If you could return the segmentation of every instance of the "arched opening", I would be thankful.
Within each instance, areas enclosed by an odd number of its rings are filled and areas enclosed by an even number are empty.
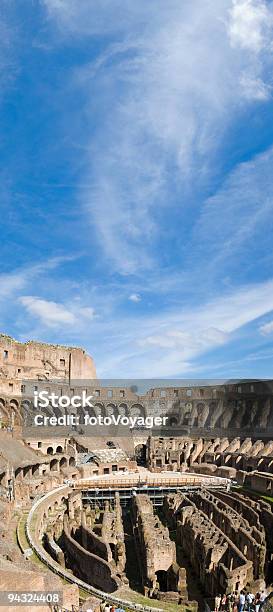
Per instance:
[[[33,466],[32,469],[32,475],[35,476],[33,475],[38,475],[39,473],[39,464],[37,464]]]
[[[0,474],[0,484],[3,485],[5,480],[6,473],[4,472]]]
[[[50,470],[53,471],[57,471],[58,469],[58,463],[57,459],[53,459],[50,463]]]
[[[7,426],[9,423],[9,421],[6,406],[4,399],[0,398],[0,420],[1,426]]]
[[[138,465],[146,466],[146,458],[147,448],[146,444],[140,444],[135,447],[135,456],[137,464]]]
[[[134,404],[130,407],[129,412],[130,416],[135,417],[145,417],[145,411],[143,406],[139,404]]]
[[[266,585],[269,586],[273,583],[273,559],[268,563],[267,568],[265,579],[266,581]]]
[[[58,445],[56,449],[56,453],[59,454],[57,453],[62,453],[63,451],[63,449],[61,445]]]
[[[70,457],[69,460],[69,466],[75,466],[75,459],[74,457]]]
[[[32,466],[25,466],[23,469],[23,476],[26,477],[27,475],[31,474],[32,470]]]
[[[95,405],[94,403],[94,412],[95,416],[104,415],[105,415],[105,410],[104,405],[100,403],[96,403]]]
[[[67,461],[66,457],[62,457],[62,459],[60,461],[60,467],[62,468],[67,466]]]
[[[159,585],[159,590],[163,592],[166,592],[167,590],[167,572],[163,570],[160,570],[156,572],[157,581]]]
[[[123,403],[120,403],[118,409],[118,413],[122,416],[127,416],[128,412],[128,408],[127,404]]]
[[[48,447],[47,450],[47,455],[53,455],[53,447]]]
[[[20,476],[21,472],[21,468],[20,467],[16,469],[15,472],[15,479],[16,479]]]
[[[107,403],[106,410],[106,416],[109,416],[114,415],[116,411],[116,407],[113,403],[109,403],[108,405]]]

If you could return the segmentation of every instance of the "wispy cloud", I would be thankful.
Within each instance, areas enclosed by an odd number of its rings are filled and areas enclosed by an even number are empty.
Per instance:
[[[63,255],[65,256],[52,257],[40,262],[19,268],[8,273],[4,273],[0,274],[0,300],[11,297],[26,287],[32,284],[34,280],[46,273],[55,269],[64,263],[75,259],[75,257],[68,255]]]
[[[272,7],[267,2],[252,0],[236,0],[232,5],[225,0],[199,0],[193,3],[184,3],[174,0],[166,6],[165,0],[149,3],[139,0],[136,6],[125,0],[117,0],[114,8],[111,2],[44,0],[49,16],[58,26],[63,36],[85,36],[115,34],[119,41],[105,48],[100,58],[80,69],[74,77],[74,87],[83,87],[86,97],[86,113],[89,105],[91,114],[94,88],[103,104],[103,117],[98,116],[96,145],[90,142],[90,159],[86,159],[86,171],[83,180],[93,186],[85,194],[84,204],[92,220],[102,250],[106,257],[117,270],[126,274],[135,273],[156,266],[154,251],[159,239],[159,226],[157,221],[160,211],[169,210],[180,200],[180,209],[188,214],[187,191],[193,183],[200,188],[217,167],[217,151],[228,129],[249,104],[267,99],[271,93],[268,67],[272,61],[269,41],[272,34]]]
[[[82,319],[87,321],[93,319],[95,313],[93,309],[89,307],[78,307],[72,306],[68,307],[62,304],[32,296],[23,296],[18,300],[25,308],[28,314],[38,318],[43,325],[55,328],[55,327],[59,328],[63,325],[79,325]]]
[[[193,257],[188,257],[188,264],[194,277],[195,264],[200,268],[219,280],[221,275],[230,274],[238,275],[238,261],[245,262],[244,266],[256,268],[257,262],[261,263],[261,259],[265,260],[263,272],[270,273],[272,264],[271,253],[271,238],[273,203],[272,165],[273,161],[273,148],[256,156],[250,161],[240,164],[226,177],[218,191],[204,203],[200,216],[197,220],[193,231],[191,247],[192,247]],[[255,251],[255,258],[250,257]]]
[[[131,318],[115,319],[114,332],[111,332],[111,325],[104,327],[104,321],[100,322],[99,333],[102,340],[101,348],[104,355],[103,336],[107,336],[107,357],[98,360],[98,371],[103,376],[133,376],[146,377],[148,372],[150,376],[179,376],[191,373],[195,375],[200,367],[198,361],[201,356],[238,339],[244,326],[251,324],[264,315],[273,310],[273,280],[265,283],[254,284],[226,294],[211,301],[206,301],[203,305],[193,308],[186,307],[173,311],[162,311],[157,315],[144,315],[139,319]]]
[[[269,321],[271,322],[266,323],[261,326],[260,325],[259,331],[260,331],[262,335],[266,336],[272,334],[273,332],[273,321]]]

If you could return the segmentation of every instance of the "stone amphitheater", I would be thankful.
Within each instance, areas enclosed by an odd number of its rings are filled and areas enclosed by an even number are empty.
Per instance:
[[[26,584],[33,591],[56,591],[62,593],[62,602],[53,608],[52,603],[37,606],[37,610],[80,610],[95,609],[103,599],[124,610],[190,610],[214,610],[213,602],[216,595],[247,589],[254,591],[270,590],[273,580],[273,428],[272,381],[232,381],[219,385],[160,386],[141,390],[134,386],[105,386],[98,381],[93,360],[81,349],[30,342],[24,344],[0,334],[0,503],[1,525],[0,552],[0,592],[26,589]],[[99,430],[92,434],[87,426],[31,427],[30,390],[43,389],[73,395],[83,388],[94,397],[92,415],[168,415],[168,427],[153,431],[143,428],[111,431]],[[48,406],[47,415],[55,415],[54,407]],[[77,414],[84,415],[84,408],[80,407]],[[14,610],[8,603],[4,610]]]

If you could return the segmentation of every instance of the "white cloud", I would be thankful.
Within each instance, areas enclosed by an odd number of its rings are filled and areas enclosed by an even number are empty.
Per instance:
[[[53,257],[47,260],[42,261],[35,264],[16,269],[11,272],[0,274],[0,299],[5,299],[14,295],[18,294],[18,292],[34,282],[34,280],[43,275],[48,271],[56,268],[67,261],[73,260],[74,258],[70,256],[62,256],[58,257]]]
[[[47,300],[33,296],[23,296],[19,298],[19,302],[25,307],[28,314],[32,317],[37,317],[44,326],[51,327],[60,327],[61,325],[74,326],[81,326],[81,323],[91,320],[95,317],[95,312],[93,308],[89,307],[81,307],[77,302],[68,306],[54,301]]]
[[[130,301],[137,303],[141,301],[141,297],[138,293],[134,293],[130,295],[129,298]]]
[[[204,204],[202,212],[196,222],[192,237],[191,247],[197,263],[197,274],[205,270],[206,278],[216,274],[218,278],[225,273],[237,275],[238,271],[241,272],[242,266],[255,267],[260,260],[266,256],[269,274],[271,269],[271,233],[273,210],[273,184],[272,179],[273,147],[258,155],[251,160],[238,165],[227,177],[216,194],[208,199]],[[194,262],[188,258],[192,279],[194,276]]]
[[[272,321],[270,322],[269,322],[260,326],[259,330],[261,334],[266,336],[272,334],[273,332],[273,321]]]
[[[230,0],[198,0],[194,2],[139,0],[135,3],[130,0],[105,1],[43,0],[51,20],[59,25],[58,36],[85,36],[115,34],[115,43],[108,46],[96,60],[79,69],[72,82],[75,88],[81,87],[86,97],[85,111],[92,121],[94,90],[103,107],[103,117],[97,116],[97,145],[90,141],[83,182],[91,185],[89,192],[85,189],[84,206],[94,225],[101,248],[113,267],[124,274],[137,273],[156,265],[153,249],[158,237],[157,210],[172,209],[174,191],[178,194],[181,208],[188,212],[187,189],[195,183],[201,188],[204,181],[217,170],[217,152],[233,123],[249,104],[263,102],[271,95],[271,84],[266,75],[271,73],[272,61],[269,39],[272,34],[272,7],[261,0],[238,0],[231,5]],[[172,167],[172,181],[169,176],[170,162]]]
[[[233,0],[230,12],[231,17],[229,27],[229,32],[232,46],[239,46],[250,51],[259,52],[265,48],[271,42],[272,12],[265,0]]]
[[[140,346],[153,346],[168,349],[179,349],[183,352],[187,352],[188,357],[190,352],[202,351],[204,349],[213,347],[223,344],[228,341],[229,336],[220,330],[210,327],[212,328],[202,329],[196,332],[193,330],[190,332],[178,330],[170,330],[160,335],[149,336],[140,342]]]
[[[194,308],[185,307],[174,311],[169,310],[153,316],[144,316],[140,318],[124,318],[120,321],[116,319],[113,326],[114,332],[108,327],[106,333],[103,325],[99,329],[99,337],[103,338],[105,334],[107,338],[107,358],[105,346],[101,346],[102,354],[98,361],[99,376],[133,377],[162,376],[182,376],[191,373],[195,375],[199,367],[199,359],[210,351],[238,339],[244,326],[250,324],[260,317],[273,310],[273,280],[264,283],[254,284],[223,295]]]
[[[19,290],[21,290],[25,287],[26,283],[26,276],[24,272],[15,272],[7,274],[0,274],[0,299],[5,299],[9,297],[15,293]]]
[[[272,94],[272,86],[264,82],[259,78],[254,78],[244,74],[240,80],[240,84],[242,88],[243,93],[247,100],[251,100],[264,101],[270,98]]]
[[[26,308],[27,312],[31,315],[39,318],[42,323],[50,327],[53,326],[53,327],[58,326],[62,324],[67,325],[75,325],[77,321],[76,316],[61,304],[51,301],[40,299],[34,296],[24,296],[20,298],[20,303]]]

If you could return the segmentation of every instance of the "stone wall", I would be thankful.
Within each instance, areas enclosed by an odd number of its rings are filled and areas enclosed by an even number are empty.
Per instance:
[[[253,563],[246,558],[230,538],[214,523],[211,508],[207,508],[209,516],[200,508],[200,500],[179,493],[168,497],[165,502],[164,507],[167,519],[172,527],[176,526],[177,533],[176,540],[177,544],[188,558],[207,595],[214,596],[219,592],[230,592],[241,589],[253,580]]]
[[[250,525],[246,518],[245,518],[235,510],[227,503],[208,491],[200,493],[193,493],[190,498],[198,509],[202,510],[210,519],[234,544],[248,560],[252,562],[253,566],[253,578],[258,580],[264,578],[264,570],[266,550],[264,528],[260,525]],[[227,500],[233,496],[226,496]]]
[[[177,593],[177,597],[181,596],[186,597],[187,592],[186,587],[186,583],[185,570],[179,567],[176,562],[176,554],[175,543],[170,540],[168,528],[163,526],[159,519],[154,513],[152,503],[150,499],[147,495],[136,495],[132,501],[132,516],[136,545],[141,569],[144,593],[149,596],[154,596],[158,593],[171,591]]]
[[[69,524],[68,518],[66,515],[64,519],[63,540],[63,544],[75,571],[80,573],[80,575],[84,581],[106,592],[112,593],[117,590],[121,583],[109,563],[100,557],[90,552],[78,543],[73,536],[75,535]]]
[[[8,393],[16,392],[19,396],[21,393],[21,383],[25,380],[53,380],[55,379],[67,382],[80,379],[87,380],[96,378],[95,366],[92,358],[81,348],[63,346],[31,341],[24,343],[17,341],[10,337],[0,334],[0,391]]]
[[[184,471],[191,468],[195,471],[202,470],[204,465],[209,472],[209,466],[219,475],[223,475],[230,473],[231,477],[235,477],[238,470],[251,471],[256,470],[268,472],[273,471],[273,441],[252,440],[251,438],[242,438],[238,437],[232,438],[211,437],[210,439],[192,436],[169,437],[149,437],[147,444],[147,460],[148,466],[151,471],[159,472],[163,470],[176,471]]]

